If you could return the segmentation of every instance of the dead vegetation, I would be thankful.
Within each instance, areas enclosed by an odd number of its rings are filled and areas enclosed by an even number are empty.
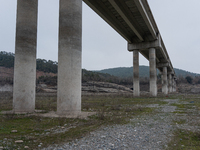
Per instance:
[[[72,119],[66,118],[45,118],[27,115],[22,115],[8,114],[0,115],[0,145],[6,148],[15,149],[19,148],[22,149],[26,146],[32,149],[37,149],[38,146],[43,147],[53,144],[57,144],[70,141],[75,139],[80,138],[103,125],[125,124],[129,123],[130,119],[137,115],[144,113],[151,113],[153,109],[149,108],[142,107],[139,105],[157,103],[158,98],[134,98],[130,95],[102,95],[96,96],[93,95],[89,96],[82,96],[82,111],[93,112],[97,112],[97,114],[89,117],[85,119],[80,119],[76,118]],[[56,94],[48,93],[41,93],[36,95],[36,109],[40,110],[44,110],[47,112],[52,111],[56,111]],[[0,112],[10,110],[12,109],[12,93],[0,93]],[[23,142],[19,144],[14,143],[18,140],[22,140]],[[18,132],[12,132],[13,130]]]
[[[54,144],[59,144],[81,138],[100,127],[105,126],[119,124],[129,124],[131,119],[138,115],[145,114],[153,114],[155,108],[147,108],[146,106],[151,104],[162,105],[167,103],[163,101],[166,97],[162,95],[156,98],[147,96],[142,98],[135,98],[130,95],[96,95],[92,95],[86,95],[82,97],[82,111],[91,112],[96,112],[97,114],[84,119],[80,119],[76,118],[72,119],[66,118],[48,118],[25,115],[5,114],[0,116],[0,145],[6,149],[24,149],[25,145],[32,149],[36,149],[48,146]],[[174,120],[174,124],[185,125],[200,127],[199,121],[194,121],[199,118],[200,102],[200,97],[197,95],[188,95],[185,94],[181,95],[170,95],[166,99],[180,99],[182,103],[178,104],[172,104],[170,105],[175,106],[179,109],[175,113],[188,116],[188,120],[183,118],[178,118]],[[195,144],[198,150],[200,144],[199,137],[199,130],[193,130],[179,129],[174,132],[174,139],[169,144],[169,149],[177,148],[178,149],[193,149]],[[41,93],[36,95],[36,109],[48,111],[56,111],[56,94],[50,93]],[[12,110],[12,93],[0,93],[0,111]],[[17,143],[15,142],[22,139],[23,143]]]

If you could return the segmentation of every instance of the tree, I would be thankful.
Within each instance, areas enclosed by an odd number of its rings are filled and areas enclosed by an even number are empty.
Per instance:
[[[9,52],[1,51],[0,54],[0,66],[6,67],[9,68],[14,67],[14,54]]]
[[[186,78],[185,78],[189,84],[192,84],[193,78],[190,76],[186,76]]]

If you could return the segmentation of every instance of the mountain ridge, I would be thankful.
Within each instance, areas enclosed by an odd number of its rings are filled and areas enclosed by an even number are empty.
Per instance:
[[[110,77],[113,76],[122,78],[126,78],[133,77],[133,67],[118,67],[116,68],[110,68],[97,71],[87,70],[88,71],[86,74],[86,70],[83,69],[83,72],[84,70],[86,75],[87,73],[95,77],[95,78],[99,78],[96,76],[100,76],[104,78],[105,78],[106,75],[101,75],[103,74],[97,75],[90,72],[99,73],[103,73],[107,74],[107,76],[109,79],[109,80],[113,77]],[[38,59],[36,60],[37,64],[37,71],[42,71],[46,73],[52,73],[56,74],[57,72],[58,63],[54,61],[42,59]],[[0,65],[1,67],[12,68],[14,67],[14,60],[15,54],[13,53],[2,51],[0,51]],[[192,76],[190,77],[200,76],[200,74],[194,73],[189,72],[184,70],[175,68],[176,75],[177,77],[182,76],[180,77]],[[142,65],[139,67],[139,71],[140,77],[149,77],[149,67],[147,66]],[[159,73],[159,71],[156,72]],[[111,75],[112,76],[108,76],[109,75]]]
[[[95,72],[106,73],[110,74],[111,75],[123,78],[132,77],[133,75],[133,67],[115,67],[117,68],[112,68],[100,70],[95,70]],[[182,69],[180,69],[174,68],[177,78],[178,77],[183,76],[181,77],[192,76],[190,77],[200,76],[200,74],[189,72]],[[142,65],[140,66],[139,67],[139,71],[140,77],[149,77],[149,66],[146,66]],[[157,69],[157,74],[161,73],[158,70]]]

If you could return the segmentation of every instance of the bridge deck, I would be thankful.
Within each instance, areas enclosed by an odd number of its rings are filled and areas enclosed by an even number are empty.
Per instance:
[[[157,40],[160,34],[157,26],[149,6],[147,0],[82,0],[90,7],[101,17],[113,28],[129,43],[142,43],[149,42]],[[168,72],[174,72],[173,66],[172,65],[168,54],[161,36],[160,38],[161,42],[161,46],[160,48],[156,48],[156,58],[157,64],[162,63],[168,63]],[[140,50],[140,52],[143,56],[149,60],[149,56],[148,49],[142,49],[144,50]],[[159,70],[162,71],[162,67],[157,66]]]

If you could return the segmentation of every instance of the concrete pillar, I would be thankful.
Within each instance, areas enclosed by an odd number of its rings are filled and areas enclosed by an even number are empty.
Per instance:
[[[36,54],[37,32],[37,20],[38,4],[38,0],[18,0],[17,3],[17,11],[16,32],[16,36],[15,55],[14,76],[13,100],[13,111],[16,112],[33,112],[35,109],[35,98],[36,76]]]
[[[174,92],[174,79],[172,74],[172,92]]]
[[[169,86],[168,84],[169,92],[172,92],[172,74],[169,74],[168,76],[168,80],[169,80],[168,82]]]
[[[59,13],[59,39],[58,62],[58,81],[57,104],[57,114],[64,115],[70,113],[77,113],[81,112],[81,75],[82,69],[81,71],[82,43],[82,0],[60,0]]]
[[[163,76],[161,77],[163,77],[162,81],[163,79],[162,87],[162,91],[164,94],[168,94],[168,88],[167,75],[167,67],[163,67]]]
[[[150,48],[149,51],[149,59],[150,75],[150,94],[153,96],[157,96],[157,77],[156,62],[156,52],[155,48]]]
[[[174,92],[176,92],[176,88],[177,84],[176,86],[176,80],[174,80]]]
[[[140,96],[140,92],[139,77],[139,54],[138,50],[134,50],[133,53],[133,80],[134,92],[134,96]]]
[[[172,82],[173,80],[173,86],[172,91],[175,92],[176,92],[176,82],[174,78],[173,78]]]

